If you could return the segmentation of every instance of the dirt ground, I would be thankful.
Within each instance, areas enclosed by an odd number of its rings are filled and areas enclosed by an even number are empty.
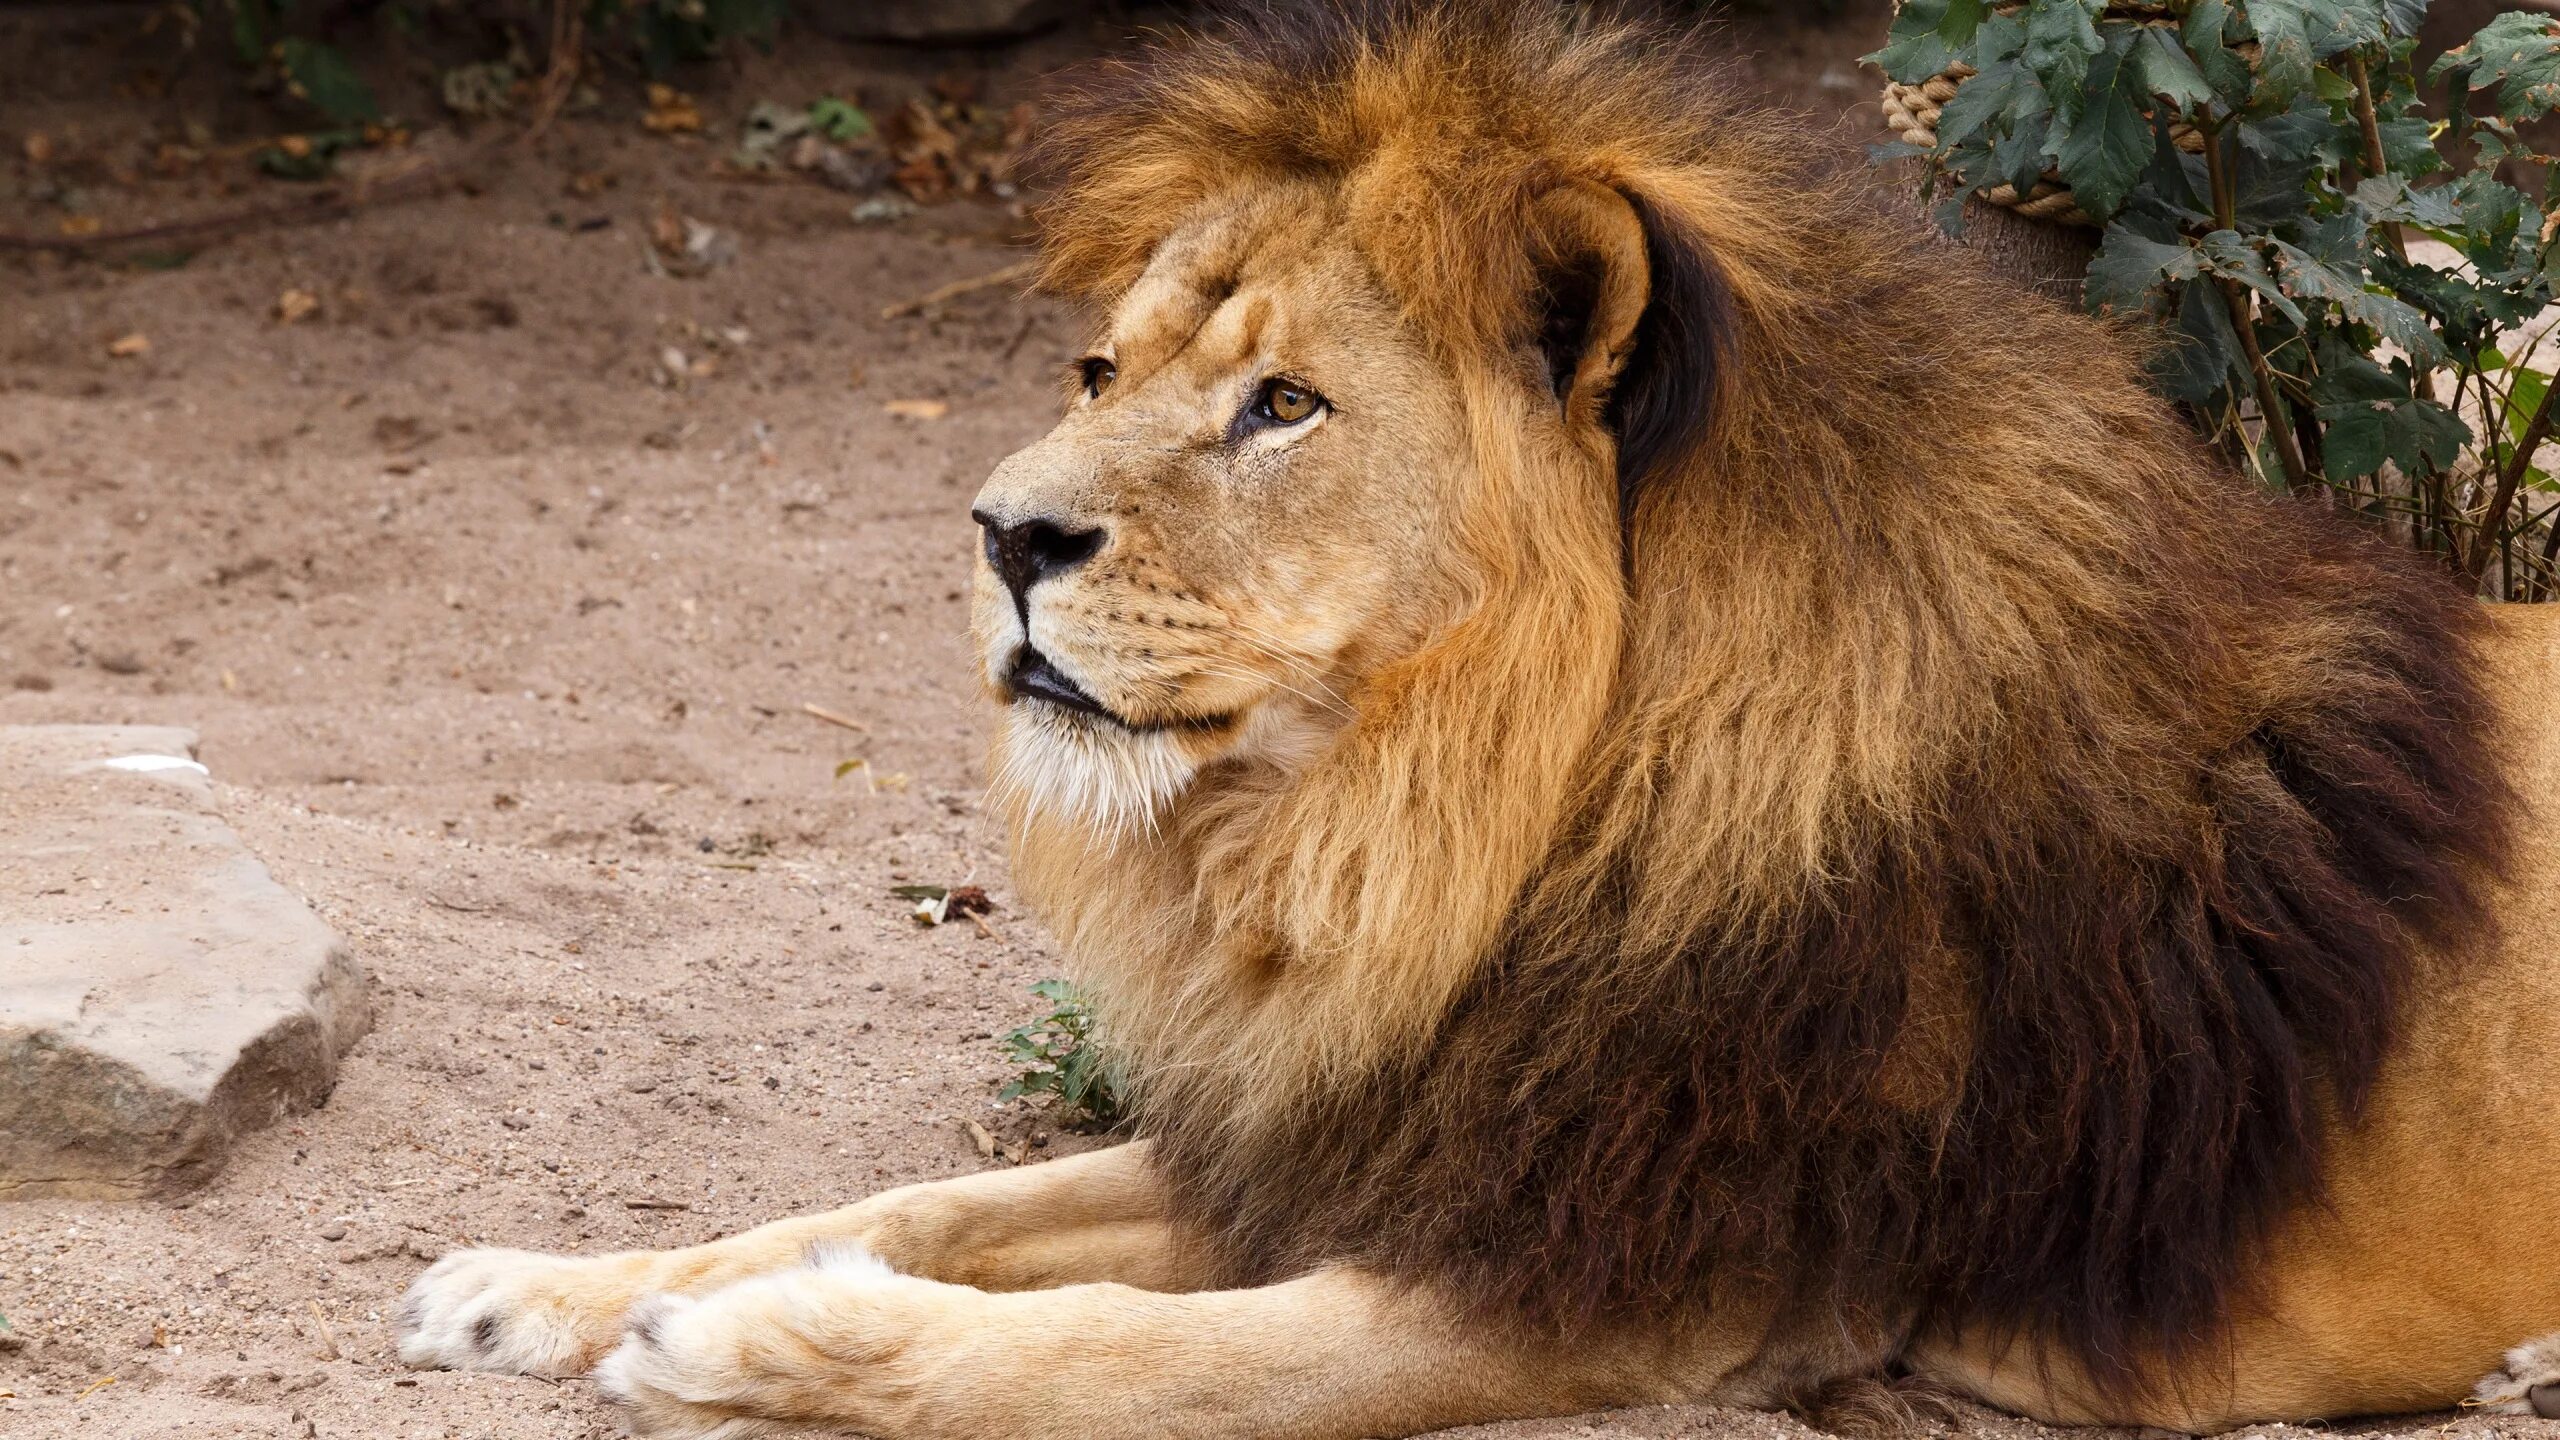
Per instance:
[[[354,946],[371,973],[378,1018],[326,1108],[249,1139],[213,1185],[173,1204],[0,1203],[0,1433],[15,1437],[591,1437],[620,1433],[590,1385],[402,1370],[383,1319],[425,1260],[463,1243],[582,1251],[685,1244],[885,1187],[984,1167],[965,1118],[1040,1156],[1091,1143],[992,1098],[1007,1069],[991,1038],[1036,1013],[1025,986],[1059,968],[1038,923],[1011,902],[997,829],[980,803],[982,730],[964,638],[969,497],[993,462],[1046,427],[1078,319],[1001,287],[891,320],[881,307],[1013,263],[1020,221],[1002,201],[968,201],[863,225],[834,190],[719,178],[720,134],[758,97],[900,96],[957,67],[1005,99],[1095,42],[1077,31],[1016,51],[905,55],[811,42],[727,66],[700,86],[715,139],[686,145],[645,131],[628,94],[562,122],[538,150],[470,192],[207,245],[182,264],[0,259],[0,721],[192,725],[235,827]],[[43,133],[76,158],[138,150],[167,107],[113,97],[126,51],[97,37],[142,10],[0,11],[0,230],[52,227],[22,142]],[[1869,93],[1853,65],[1873,18],[1736,34],[1759,84],[1836,116]],[[1496,1436],[1780,1436],[1803,1428],[1777,1416],[1679,1409],[1488,1429]],[[661,200],[722,230],[737,258],[699,279],[652,274],[643,254]],[[232,203],[205,181],[108,180],[96,206],[116,225]],[[1001,904],[988,927],[919,928],[890,885],[982,883]],[[1974,1413],[1968,1432],[2023,1437],[2035,1428]],[[319,301],[297,324],[274,318],[287,290]],[[804,701],[854,717],[858,732],[812,719]],[[937,420],[892,413],[910,399],[948,405]]]

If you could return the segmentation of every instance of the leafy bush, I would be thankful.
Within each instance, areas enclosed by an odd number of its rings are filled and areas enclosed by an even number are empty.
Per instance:
[[[2301,494],[2322,491],[2444,556],[2490,596],[2529,599],[2554,595],[2560,488],[2534,461],[2553,424],[2554,387],[2522,362],[2554,297],[2555,217],[2539,205],[2556,158],[2536,152],[2524,129],[2560,109],[2560,19],[2508,13],[2418,74],[2415,34],[2428,0],[1906,0],[1875,63],[1913,85],[1961,64],[1977,71],[1943,109],[1933,149],[1883,147],[1883,156],[1927,154],[1943,224],[1958,225],[1965,196],[2056,177],[2106,230],[2085,286],[2093,310],[2153,316],[2164,336],[2154,382],[2259,478]]]
[[[1000,1090],[998,1100],[1007,1102],[1028,1095],[1051,1095],[1061,1123],[1116,1124],[1124,1112],[1121,1090],[1112,1061],[1094,1039],[1092,1013],[1072,983],[1051,978],[1033,985],[1030,990],[1053,1007],[1048,1015],[1008,1032],[999,1042],[1010,1060],[1024,1069]]]

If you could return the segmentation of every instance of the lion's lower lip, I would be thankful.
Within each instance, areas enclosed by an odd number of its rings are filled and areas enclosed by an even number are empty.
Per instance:
[[[1018,654],[1005,681],[1013,699],[1032,698],[1139,734],[1171,730],[1210,732],[1227,727],[1236,717],[1225,714],[1158,721],[1135,721],[1107,707],[1054,665],[1045,655],[1027,646]]]
[[[1118,722],[1121,718],[1088,693],[1037,650],[1026,647],[1016,659],[1007,682],[1018,695],[1029,695],[1069,709]]]

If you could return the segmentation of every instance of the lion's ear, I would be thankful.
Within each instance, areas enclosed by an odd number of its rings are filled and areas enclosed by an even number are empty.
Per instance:
[[[1676,210],[1652,203],[1641,190],[1623,192],[1582,180],[1546,191],[1533,206],[1531,253],[1539,278],[1538,343],[1567,425],[1599,424],[1615,437],[1622,504],[1631,504],[1639,488],[1701,444],[1717,414],[1737,335],[1731,290],[1701,238],[1681,222]]]
[[[1569,424],[1602,423],[1608,395],[1631,349],[1651,291],[1650,266],[1645,228],[1631,203],[1619,193],[1589,181],[1572,181],[1546,191],[1533,202],[1529,219],[1532,257],[1539,285],[1535,308],[1536,343],[1557,400]]]

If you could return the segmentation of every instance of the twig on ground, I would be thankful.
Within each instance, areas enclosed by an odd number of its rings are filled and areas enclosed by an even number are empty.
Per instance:
[[[336,1360],[345,1358],[318,1303],[315,1299],[308,1302],[308,1309],[318,1330],[319,1339],[327,1359]]]
[[[1002,362],[1010,362],[1016,355],[1036,324],[1038,318],[1037,313],[1025,316],[1021,324],[1000,357]]]
[[[689,1202],[653,1198],[633,1198],[622,1201],[626,1209],[638,1211],[690,1211],[692,1207]]]
[[[870,733],[870,726],[851,717],[812,702],[803,702],[801,708],[804,713],[827,723],[860,733]]]
[[[982,290],[1000,287],[1031,279],[1038,273],[1041,264],[1035,260],[1026,260],[985,275],[946,284],[915,298],[883,307],[880,313],[882,319],[892,319],[917,314],[935,305]]]

